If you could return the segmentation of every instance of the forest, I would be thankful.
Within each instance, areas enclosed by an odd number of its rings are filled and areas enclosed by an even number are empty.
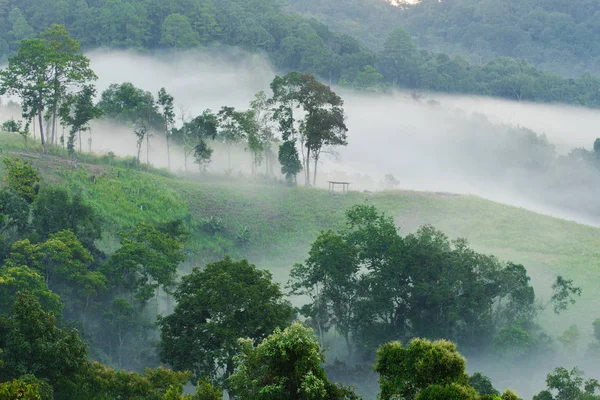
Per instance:
[[[471,9],[489,4],[491,16],[478,26],[451,19],[455,15],[465,18],[484,11],[464,11],[454,2],[425,1],[410,9],[411,20],[390,19],[396,12],[384,6],[370,7],[371,1],[358,8],[361,21],[368,21],[371,14],[377,23],[365,24],[372,27],[386,27],[385,32],[369,35],[341,29],[333,31],[317,20],[289,12],[289,6],[273,0],[236,1],[188,0],[167,1],[157,0],[109,0],[105,1],[77,0],[46,1],[38,0],[4,0],[0,5],[0,54],[5,58],[15,54],[22,39],[31,39],[55,23],[64,25],[84,49],[104,48],[143,51],[164,51],[192,49],[200,47],[239,48],[268,55],[274,66],[283,73],[294,71],[312,74],[331,84],[341,84],[363,89],[380,91],[392,86],[417,91],[438,91],[499,97],[521,101],[556,102],[596,107],[600,106],[600,80],[588,71],[558,75],[542,66],[536,69],[525,55],[536,57],[527,40],[519,47],[519,37],[509,40],[501,32],[518,32],[511,24],[524,24],[501,19],[527,14],[520,7],[527,7],[539,13],[540,8],[528,2],[510,2],[510,13],[491,2],[477,2]],[[551,48],[539,50],[554,60],[571,58],[567,49],[583,49],[579,52],[592,58],[596,42],[593,29],[582,22],[572,28],[559,28],[575,18],[569,14],[551,13],[552,7],[549,20],[542,15],[536,20],[538,25],[556,27],[557,32],[544,32]],[[427,29],[427,37],[437,38],[435,31],[425,27],[442,25],[439,21],[448,19],[453,22],[453,35],[469,37],[478,44],[463,47],[482,54],[498,40],[512,48],[522,48],[521,53],[514,54],[498,49],[482,62],[469,62],[462,51],[426,45],[435,39],[422,39],[414,28]],[[347,2],[333,2],[330,6],[344,13],[350,13],[358,9]],[[291,7],[316,10],[312,3],[292,2]],[[564,34],[566,42],[553,45],[558,34]],[[585,9],[574,4],[565,13]],[[569,20],[563,24],[549,22],[555,18]],[[453,36],[445,39],[453,44],[462,43]],[[568,38],[569,33],[578,40],[576,47]],[[431,21],[422,15],[434,15],[438,20]],[[373,35],[379,35],[378,42],[367,38]],[[493,14],[502,16],[499,22],[493,19]],[[342,24],[343,18],[335,16],[336,21]],[[579,38],[586,38],[586,43],[579,43]],[[589,12],[578,15],[593,17]],[[485,30],[487,36],[480,34],[478,30]],[[437,9],[448,6],[451,11]]]
[[[599,50],[597,45],[599,37],[597,3],[592,0],[557,1],[553,0],[511,0],[503,2],[467,0],[425,0],[414,2],[397,1],[398,6],[393,6],[388,2],[375,0],[367,1],[348,0],[335,1],[295,0],[290,2],[291,8],[305,15],[314,17],[333,29],[361,39],[362,43],[369,43],[376,48],[382,48],[386,37],[396,26],[402,26],[415,37],[418,45],[433,51],[461,55],[476,65],[488,62],[497,57],[508,57],[522,59],[543,70],[570,77],[585,73],[599,73]]]
[[[380,54],[363,47],[353,38],[332,33],[317,22],[285,13],[281,5],[267,2],[107,2],[49,2],[42,13],[37,2],[4,3],[12,30],[5,32],[7,65],[0,73],[0,93],[15,97],[6,107],[17,109],[20,117],[3,120],[0,156],[0,399],[257,399],[459,399],[514,400],[521,398],[511,389],[497,390],[489,376],[467,369],[467,357],[490,357],[500,369],[534,365],[584,346],[578,326],[572,324],[555,336],[541,323],[543,313],[561,316],[579,303],[585,282],[557,273],[542,294],[534,289],[527,263],[476,250],[466,238],[456,238],[428,223],[402,235],[392,215],[369,201],[368,193],[334,203],[335,197],[319,197],[317,186],[321,156],[351,142],[344,100],[328,82],[347,84],[359,90],[384,90],[393,87],[498,96],[514,99],[596,105],[595,78],[587,76],[589,85],[542,72],[521,62],[503,57],[481,67],[418,49],[408,33],[400,28],[391,32]],[[242,110],[228,105],[186,117],[176,113],[174,96],[165,88],[153,94],[128,82],[116,82],[98,94],[95,83],[98,78],[83,50],[102,46],[140,49],[186,49],[219,43],[267,52],[283,71]],[[500,127],[479,119],[477,127],[511,138],[513,147],[498,150],[519,155],[505,161],[529,171],[591,171],[590,180],[600,174],[600,138],[593,143],[593,150],[577,149],[560,158],[543,136],[524,128]],[[219,187],[240,185],[231,166],[232,152],[241,148],[246,152],[251,192],[279,192],[278,202],[289,207],[263,225],[263,239],[249,226],[230,223],[264,211],[261,205],[245,209],[229,188],[217,199]],[[600,383],[576,367],[558,366],[547,372],[546,388],[536,393],[533,400],[600,399]],[[135,156],[127,158],[85,152],[84,139],[94,121],[101,119],[135,139]],[[284,253],[295,246],[291,231],[298,228],[308,245],[296,254],[276,259],[281,270],[266,269],[265,256],[275,240],[289,243],[277,252]],[[600,318],[587,312],[585,324],[593,334],[585,347],[585,359],[593,365],[600,356]],[[167,169],[153,168],[149,148],[160,138],[166,145]],[[336,224],[287,228],[286,218],[321,220],[336,213]],[[216,176],[207,171],[217,150],[230,162],[224,174]],[[175,154],[184,158],[185,170],[177,172],[170,165]],[[195,185],[210,178],[218,181],[207,194]],[[520,81],[497,72],[519,66]],[[311,199],[306,214],[297,215],[301,196]],[[439,66],[462,67],[438,80]],[[213,201],[212,214],[205,207],[197,220],[192,209]],[[499,163],[480,173],[493,175],[507,166]],[[350,43],[356,51],[345,52],[336,42]],[[277,58],[291,48],[301,56]],[[370,55],[369,63],[344,61]],[[335,347],[335,360],[325,359],[331,347]],[[597,213],[594,201],[588,202],[590,213]],[[434,67],[424,80],[425,64]],[[280,21],[267,30],[262,23]],[[395,187],[393,175],[386,182]]]

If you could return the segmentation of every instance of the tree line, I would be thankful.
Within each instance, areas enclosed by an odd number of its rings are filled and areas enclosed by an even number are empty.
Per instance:
[[[418,44],[428,50],[450,54],[460,54],[473,63],[479,65],[486,63],[497,57],[508,57],[522,59],[543,70],[567,77],[588,73],[597,74],[600,70],[599,59],[597,14],[599,10],[595,2],[580,0],[561,2],[549,0],[534,0],[497,2],[468,0],[439,2],[434,0],[422,0],[410,5],[400,0],[397,7],[388,2],[349,0],[342,2],[330,1],[298,0],[290,4],[293,10],[309,17],[313,16],[333,30],[358,38],[361,42],[378,49],[382,48],[386,37],[396,26],[402,26],[415,37]]]
[[[21,103],[23,121],[7,120],[3,126],[7,131],[20,133],[27,143],[31,128],[35,131],[36,119],[43,151],[58,146],[60,141],[73,156],[76,142],[82,151],[81,133],[90,130],[90,121],[101,116],[131,128],[136,138],[137,162],[141,162],[142,147],[146,145],[146,162],[149,163],[150,139],[158,132],[166,138],[168,167],[171,167],[171,143],[182,147],[186,171],[189,157],[203,170],[210,162],[213,151],[209,144],[209,140],[219,140],[226,145],[231,170],[231,147],[243,141],[252,155],[251,169],[254,176],[261,162],[266,159],[266,177],[273,173],[269,169],[273,162],[272,146],[279,140],[278,158],[282,173],[289,183],[296,183],[296,176],[304,169],[304,182],[308,185],[317,180],[317,168],[322,152],[333,146],[346,145],[347,140],[343,100],[328,86],[320,82],[313,75],[291,72],[282,77],[275,77],[271,85],[272,96],[268,97],[264,91],[257,93],[248,110],[239,110],[225,105],[215,114],[210,109],[193,118],[181,115],[182,122],[177,128],[174,98],[163,87],[156,96],[129,83],[113,84],[101,94],[99,103],[94,103],[96,92],[93,82],[97,77],[89,66],[90,60],[80,53],[79,42],[73,39],[62,25],[53,25],[38,38],[22,40],[16,56],[10,58],[8,68],[0,72],[0,93],[19,96]],[[67,137],[57,135],[58,123],[69,128]],[[314,166],[311,177],[311,162]]]
[[[147,50],[162,49],[188,49],[203,46],[236,46],[250,51],[266,53],[277,69],[284,72],[293,71],[313,75],[330,84],[342,84],[361,89],[378,90],[388,87],[503,97],[508,99],[544,102],[558,102],[595,107],[600,106],[600,79],[587,73],[577,77],[565,78],[533,67],[528,62],[540,59],[527,37],[544,37],[546,60],[555,60],[558,56],[570,61],[569,52],[576,48],[579,54],[589,54],[595,43],[591,13],[580,14],[589,6],[582,4],[567,7],[534,0],[501,5],[491,2],[456,5],[452,2],[423,1],[406,10],[370,3],[365,7],[351,3],[340,10],[340,3],[329,5],[321,14],[359,13],[361,18],[377,13],[376,22],[367,24],[377,30],[383,20],[385,28],[378,34],[380,46],[371,47],[359,42],[356,37],[373,37],[362,31],[351,35],[333,32],[326,26],[313,19],[290,13],[278,2],[271,0],[238,1],[184,0],[171,1],[147,0],[142,1],[114,0],[98,3],[90,1],[66,0],[41,4],[41,0],[8,1],[0,9],[0,19],[7,20],[0,35],[6,57],[17,53],[22,40],[36,38],[36,33],[57,24],[63,24],[81,44],[84,49],[107,48]],[[457,21],[450,37],[464,38],[464,45],[458,51],[436,43],[461,42],[440,37],[444,32],[426,27],[448,25],[443,21]],[[483,56],[482,62],[467,62],[469,51]],[[486,49],[501,46],[490,57],[483,57]],[[314,3],[303,4],[303,10],[319,9]],[[344,27],[357,27],[354,22],[337,25]],[[562,35],[568,39],[563,43],[553,37]],[[514,21],[517,15],[525,19],[521,22]],[[405,20],[394,16],[409,15]],[[432,48],[427,51],[417,45]],[[416,43],[410,34],[417,36]],[[476,33],[463,31],[471,29]]]

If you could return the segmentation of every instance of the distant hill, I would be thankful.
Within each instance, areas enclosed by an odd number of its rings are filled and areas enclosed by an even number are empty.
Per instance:
[[[422,0],[413,5],[394,7],[384,0],[290,0],[291,8],[303,14],[313,16],[334,30],[352,35],[376,47],[380,47],[391,30],[398,26],[404,27],[416,38],[419,45],[434,51],[464,55],[473,63],[487,62],[496,57],[503,56],[523,59],[541,69],[570,77],[587,72],[600,73],[600,2],[585,0],[558,1],[554,0],[510,0],[504,1],[482,0]]]

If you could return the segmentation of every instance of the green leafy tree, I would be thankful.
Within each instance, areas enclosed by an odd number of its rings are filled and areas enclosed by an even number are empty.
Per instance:
[[[174,236],[154,226],[144,223],[140,223],[134,228],[120,233],[121,246],[111,257],[106,268],[106,274],[115,286],[119,288],[119,296],[131,302],[138,301],[144,304],[151,298],[158,294],[159,287],[168,292],[174,287],[177,268],[185,258],[183,253],[184,243],[180,236]]]
[[[175,121],[175,117],[174,106],[173,104],[174,100],[173,96],[167,93],[165,88],[161,88],[158,94],[158,99],[157,101],[159,108],[160,113],[162,117],[164,128],[164,132],[166,140],[167,147],[167,151],[168,169],[171,170],[170,145],[170,141]]]
[[[407,347],[403,347],[400,342],[390,342],[380,347],[377,352],[377,358],[374,370],[381,375],[379,381],[381,390],[379,398],[383,400],[392,399],[396,396],[409,400],[419,398],[421,392],[430,388],[424,398],[433,399],[430,395],[432,390],[452,392],[457,390],[456,385],[462,388],[469,388],[466,370],[466,361],[460,354],[453,343],[443,340],[432,342],[422,339],[413,339]],[[475,396],[467,397],[461,396],[456,398],[465,399],[475,398]]]
[[[170,48],[183,49],[188,49],[196,47],[200,44],[200,36],[193,28],[190,22],[186,16],[175,13],[166,17],[162,25],[162,33],[160,43],[162,45]]]
[[[312,302],[303,308],[302,314],[310,317],[315,325],[322,345],[327,326],[330,321],[345,340],[350,354],[353,348],[350,337],[355,327],[356,309],[361,299],[359,286],[360,274],[359,276],[360,266],[358,259],[357,249],[344,240],[342,236],[330,231],[322,233],[311,246],[309,256],[304,265],[300,264],[295,265],[290,273],[292,293],[299,295],[308,295]]]
[[[29,222],[30,208],[28,203],[22,198],[12,191],[4,189],[0,189],[0,264],[5,256],[8,248],[13,242],[21,238],[27,229]]]
[[[65,311],[74,318],[83,318],[85,324],[85,314],[89,312],[93,304],[93,299],[107,289],[106,277],[100,271],[93,271],[89,267],[93,260],[92,256],[77,239],[73,232],[66,230],[49,235],[48,241],[33,244],[27,239],[14,243],[5,264],[10,267],[26,266],[38,272],[43,278],[46,285],[54,292],[60,295],[61,299],[65,306]]]
[[[96,89],[91,85],[85,85],[79,93],[68,95],[63,102],[59,111],[62,123],[70,127],[69,135],[67,141],[67,147],[69,154],[73,154],[75,150],[74,146],[76,135],[79,134],[79,151],[82,152],[82,147],[81,132],[91,131],[89,124],[93,119],[99,118],[102,114],[101,110],[94,103],[94,99],[96,95]]]
[[[189,121],[184,123],[180,129],[174,129],[173,134],[174,139],[183,147],[185,168],[187,172],[187,160],[189,156],[193,154],[196,162],[203,169],[210,161],[212,154],[212,150],[206,140],[213,139],[217,136],[218,117],[207,109],[200,115]]]
[[[284,175],[288,184],[297,184],[297,175],[302,171],[302,165],[294,140],[286,140],[280,146],[279,151],[278,160],[281,165],[281,171]]]
[[[159,111],[153,95],[149,92],[136,87],[132,83],[126,82],[122,84],[112,84],[101,94],[101,98],[98,104],[99,108],[106,117],[113,120],[132,127],[137,139],[137,156],[138,162],[141,162],[141,152],[144,141],[146,141],[147,162],[149,162],[149,148],[150,138],[153,129],[163,130],[163,118]]]
[[[557,338],[558,340],[567,350],[574,351],[576,348],[580,338],[579,330],[576,325],[571,325],[564,333]]]
[[[0,383],[0,398],[7,399],[15,399],[22,398],[30,400],[42,400],[40,393],[39,386],[34,383],[28,383],[21,379],[14,379],[9,382]]]
[[[233,107],[223,106],[217,114],[219,131],[216,137],[225,144],[228,152],[228,170],[231,171],[231,147],[240,142],[247,137],[246,126],[243,124],[246,122],[244,116],[241,112],[237,111]]]
[[[76,330],[65,328],[57,328],[55,316],[51,313],[45,312],[38,301],[33,295],[24,293],[15,300],[12,317],[2,319],[0,341],[0,346],[3,350],[0,356],[3,363],[0,367],[0,380],[5,381],[17,378],[23,375],[30,374],[38,378],[47,380],[53,388],[56,396],[68,388],[70,383],[86,363],[86,345],[79,337]]]
[[[90,205],[86,203],[80,194],[71,195],[66,189],[58,186],[46,186],[41,191],[33,206],[31,227],[35,234],[36,241],[43,241],[49,238],[51,234],[66,230],[73,232],[77,238],[94,257],[102,258],[103,256],[94,243],[101,238],[102,234],[100,217]]]
[[[345,117],[343,106],[343,100],[328,86],[321,83],[311,75],[301,75],[302,83],[299,95],[300,101],[306,113],[303,130],[305,137],[303,141],[306,148],[306,155],[305,168],[307,185],[311,183],[310,168],[311,155],[314,162],[314,168],[313,185],[316,184],[317,168],[319,159],[324,147],[343,146],[347,145],[347,128],[344,121]]]
[[[324,357],[311,329],[304,326],[299,323],[295,323],[283,330],[278,328],[270,335],[257,345],[250,339],[240,339],[241,352],[236,358],[236,369],[230,379],[232,393],[241,400],[291,399],[296,400],[321,399],[343,400],[360,399],[351,390],[338,386],[330,382],[323,369]]]
[[[23,116],[28,122],[37,115],[42,146],[45,152],[47,140],[52,144],[55,139],[55,123],[61,100],[70,88],[81,86],[97,78],[89,66],[89,59],[80,53],[79,43],[70,37],[64,26],[54,25],[42,34],[41,38],[24,40],[20,44],[17,55],[10,58],[8,68],[0,73],[1,84],[0,92],[20,96],[22,106]],[[43,115],[46,110],[50,112],[52,120],[52,129],[51,136],[44,135],[43,120]]]
[[[42,276],[34,270],[26,266],[15,266],[5,265],[0,268],[0,315],[9,316],[13,311],[12,307],[20,293],[28,293],[37,299],[45,312],[50,312],[57,316],[62,315],[62,305],[57,294],[53,292],[49,289]]]
[[[273,111],[270,106],[269,101],[264,91],[260,91],[255,96],[250,105],[253,112],[254,119],[257,129],[257,136],[258,142],[264,154],[267,179],[272,175],[270,168],[272,162],[271,158],[272,154],[271,149],[273,142],[275,139],[275,130],[273,124]]]
[[[174,294],[177,303],[174,313],[158,320],[161,330],[161,360],[168,363],[178,370],[191,370],[197,378],[206,376],[215,382],[225,383],[234,370],[234,357],[238,351],[237,338],[244,337],[258,343],[276,328],[286,326],[292,318],[292,307],[284,299],[278,284],[273,283],[270,272],[259,270],[253,265],[244,260],[236,262],[227,257],[223,260],[209,265],[204,270],[194,269],[192,273],[184,277]]]
[[[390,34],[385,42],[383,50],[379,57],[379,68],[386,80],[400,86],[407,87],[416,87],[418,82],[418,70],[422,62],[420,53],[412,38],[407,31],[402,28],[395,28]]]
[[[491,380],[486,376],[478,372],[469,377],[469,385],[475,389],[478,394],[482,395],[499,396],[500,394],[493,386]]]
[[[573,285],[573,280],[566,279],[559,275],[552,287],[552,294],[550,302],[552,303],[554,312],[558,314],[568,308],[569,304],[573,305],[576,301],[574,296],[581,296],[582,289]]]
[[[600,399],[600,383],[594,379],[585,380],[583,371],[576,367],[570,371],[562,367],[557,367],[552,374],[548,374],[546,381],[547,385],[547,389],[534,396],[532,400],[595,400]]]
[[[40,179],[37,171],[29,161],[25,161],[16,157],[3,157],[2,162],[5,166],[6,170],[3,178],[3,182],[9,190],[15,193],[29,203],[32,203],[37,197],[39,190],[39,185]]]
[[[282,172],[287,176],[297,170],[297,164],[294,156],[298,154],[291,151],[291,146],[300,145],[306,186],[311,184],[310,165],[312,159],[315,163],[315,173],[312,180],[316,179],[316,169],[321,152],[324,146],[346,145],[346,135],[347,129],[344,122],[345,118],[342,99],[327,86],[321,83],[311,75],[292,72],[282,77],[276,77],[271,84],[273,95],[271,102],[274,108],[273,118],[278,123],[283,141],[279,153],[279,158],[282,165]],[[299,118],[298,112],[304,115]]]
[[[76,121],[80,130],[85,127],[88,121],[96,116],[96,111],[91,104],[95,91],[92,85],[87,83],[98,79],[90,67],[90,60],[80,52],[80,42],[70,37],[69,33],[63,25],[55,24],[42,33],[41,37],[45,40],[50,51],[47,66],[51,72],[50,76],[51,94],[48,100],[48,110],[51,115],[51,132],[49,141],[53,145],[57,143],[56,126],[57,117],[60,111],[61,103],[64,99],[69,97],[69,91],[81,91],[82,103],[77,106],[80,108],[78,117]],[[90,112],[92,116],[87,116]]]

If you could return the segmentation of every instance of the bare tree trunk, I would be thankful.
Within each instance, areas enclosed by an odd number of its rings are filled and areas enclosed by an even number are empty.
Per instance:
[[[40,130],[40,136],[43,152],[45,155],[46,151],[46,145],[44,137],[43,124],[43,120],[42,111],[39,111],[38,114],[38,118]]]
[[[82,151],[82,145],[81,130],[78,130],[79,144],[79,150],[81,154]]]
[[[56,123],[56,105],[54,105],[53,113],[52,118],[52,130],[51,141],[53,148],[55,145],[55,137],[56,131],[55,133]]]
[[[146,137],[146,145],[147,149],[146,156],[146,163],[149,164],[149,136],[150,136],[147,132]]]
[[[314,168],[313,175],[314,173],[313,181],[313,185],[316,187],[317,168],[318,158],[318,156],[316,156],[314,162]]]
[[[310,186],[310,148],[308,148],[307,151],[305,166],[306,180],[305,184],[306,186]]]
[[[167,147],[168,165],[168,169],[170,172],[171,168],[170,153],[170,143],[169,134],[170,133],[166,132],[166,141]]]

